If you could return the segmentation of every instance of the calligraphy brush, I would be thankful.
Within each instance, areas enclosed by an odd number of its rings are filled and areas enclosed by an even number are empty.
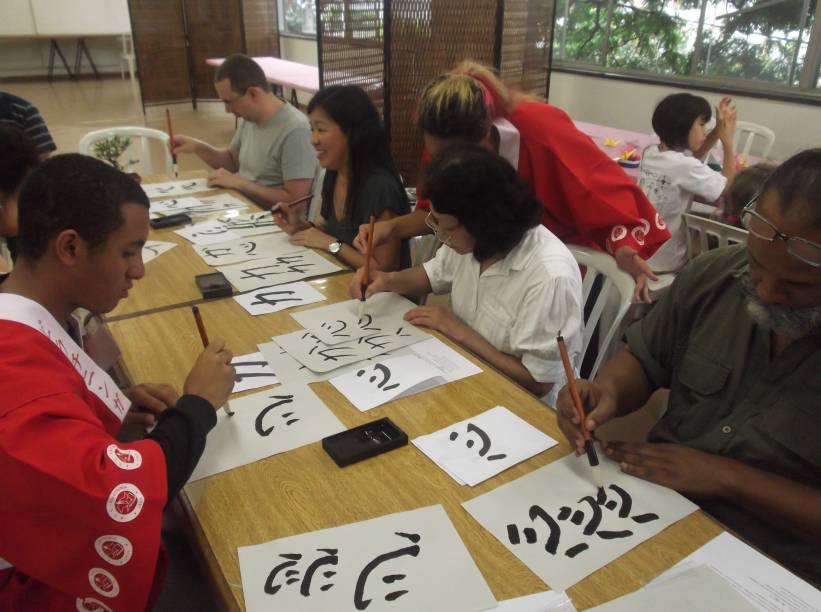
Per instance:
[[[603,488],[603,481],[599,461],[593,440],[585,425],[586,421],[586,417],[580,396],[575,383],[575,377],[561,332],[560,330],[557,341],[567,380],[568,387],[578,416],[580,421],[580,427],[585,441],[584,445],[586,454],[590,465],[594,484],[599,488]]]
[[[375,215],[371,215],[369,223],[369,233],[364,265],[364,272],[362,280],[360,301],[358,315],[361,320],[364,315],[366,300],[366,292],[369,281],[369,269],[373,251],[374,229],[376,219]]]
[[[202,317],[199,310],[198,306],[194,305],[191,308],[203,346],[203,348],[207,348],[209,341]],[[224,409],[229,416],[234,416],[234,412],[229,407],[226,402]]]
[[[173,169],[174,174],[175,178],[179,178],[179,175],[177,163],[177,158],[176,154],[173,149],[174,148],[173,137],[173,132],[169,108],[166,108],[166,112],[167,126],[169,137],[169,149],[172,157]]]
[[[282,207],[288,208],[294,205],[310,200],[313,196],[313,194],[309,194],[303,197],[287,202],[280,202],[271,208],[272,214],[276,213],[280,211]]]

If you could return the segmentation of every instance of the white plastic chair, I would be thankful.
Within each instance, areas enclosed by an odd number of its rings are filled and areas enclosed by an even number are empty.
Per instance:
[[[774,131],[767,127],[759,124],[739,120],[736,124],[735,140],[737,153],[746,158],[750,155],[756,137],[763,138],[763,144],[760,153],[756,153],[763,159],[767,158],[775,141],[775,135]]]
[[[630,275],[619,269],[614,258],[608,254],[584,247],[573,245],[567,245],[579,265],[588,268],[583,278],[582,293],[583,307],[587,308],[589,299],[595,299],[583,330],[582,362],[587,354],[593,333],[598,323],[600,324],[598,354],[589,376],[590,379],[594,378],[601,364],[608,354],[608,350],[620,327],[623,319],[631,305],[635,288],[635,281]],[[600,276],[604,278],[601,289],[595,298],[591,297],[591,291],[595,279]],[[608,309],[607,316],[601,317],[608,303],[612,303],[614,307]]]
[[[161,153],[164,159],[163,166],[157,171],[169,174],[173,171],[172,159],[169,148],[169,136],[164,132],[152,128],[124,126],[120,127],[108,128],[90,132],[81,138],[79,145],[79,152],[83,154],[93,156],[93,147],[96,142],[115,136],[131,137],[132,141],[131,146],[124,154],[133,159],[132,151],[137,145],[138,140],[140,144],[140,155],[137,159],[140,164],[140,173],[144,176],[153,174],[154,170],[151,159],[150,141],[155,140],[161,143]]]
[[[699,216],[686,213],[683,216],[687,230],[688,246],[688,255],[690,259],[713,248],[721,248],[733,244],[741,244],[746,243],[748,232],[743,229]],[[711,236],[715,238],[715,244],[711,245],[707,238]]]

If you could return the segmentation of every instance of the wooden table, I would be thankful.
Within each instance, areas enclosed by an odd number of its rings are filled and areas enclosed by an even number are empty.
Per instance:
[[[357,410],[328,382],[315,383],[311,387],[348,428],[387,415],[412,438],[427,434],[501,404],[561,443],[474,488],[459,485],[411,445],[340,470],[316,443],[189,484],[180,496],[224,607],[233,610],[244,609],[237,548],[295,534],[331,527],[434,504],[442,504],[498,600],[546,590],[544,583],[461,508],[460,504],[570,453],[570,448],[559,431],[553,412],[513,382],[471,357],[485,369],[478,375],[381,406],[364,414]],[[633,591],[720,533],[722,529],[702,512],[695,513],[647,541],[567,591],[578,608],[583,609]],[[109,323],[109,327],[123,351],[123,361],[133,381],[167,381],[179,389],[201,346],[189,309],[179,308]],[[212,338],[224,337],[235,354],[249,353],[271,336],[300,329],[287,311],[252,318],[231,298],[205,303],[200,308]],[[346,299],[351,273],[311,281],[332,301]]]
[[[149,240],[172,242],[178,245],[145,265],[145,277],[135,282],[128,297],[120,302],[117,307],[104,317],[108,321],[201,302],[203,299],[195,283],[194,277],[199,274],[214,272],[214,268],[206,264],[193,248],[192,243],[174,232],[180,227],[149,230]],[[212,191],[190,194],[193,197],[201,196],[209,197],[223,193],[229,193],[236,198],[248,203],[249,210],[240,211],[240,214],[261,210],[246,197],[233,190],[220,189]],[[166,175],[153,175],[144,180],[144,184],[203,177],[206,171],[190,171],[181,173],[179,179]],[[210,215],[195,216],[194,222],[200,222],[220,216],[225,213]],[[167,195],[153,200],[167,199]]]

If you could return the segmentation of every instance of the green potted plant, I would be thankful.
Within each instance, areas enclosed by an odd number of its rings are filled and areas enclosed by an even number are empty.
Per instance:
[[[122,163],[120,159],[130,146],[132,141],[130,137],[115,135],[108,138],[97,141],[93,146],[92,150],[95,157],[107,162],[118,170],[125,172],[127,168],[136,164],[140,160],[129,159]],[[131,172],[127,173],[140,183],[141,178],[137,173]]]

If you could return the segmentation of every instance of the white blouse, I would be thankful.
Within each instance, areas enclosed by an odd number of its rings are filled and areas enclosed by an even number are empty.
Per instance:
[[[453,311],[464,322],[481,335],[499,351],[519,357],[535,381],[555,384],[552,390],[541,399],[553,407],[558,393],[566,381],[556,338],[562,331],[574,369],[578,370],[581,358],[582,336],[582,283],[578,265],[567,247],[545,227],[537,226],[527,231],[517,246],[505,257],[480,274],[480,265],[472,253],[461,255],[447,246],[440,248],[433,259],[423,264],[434,293],[439,294],[450,292]]]

